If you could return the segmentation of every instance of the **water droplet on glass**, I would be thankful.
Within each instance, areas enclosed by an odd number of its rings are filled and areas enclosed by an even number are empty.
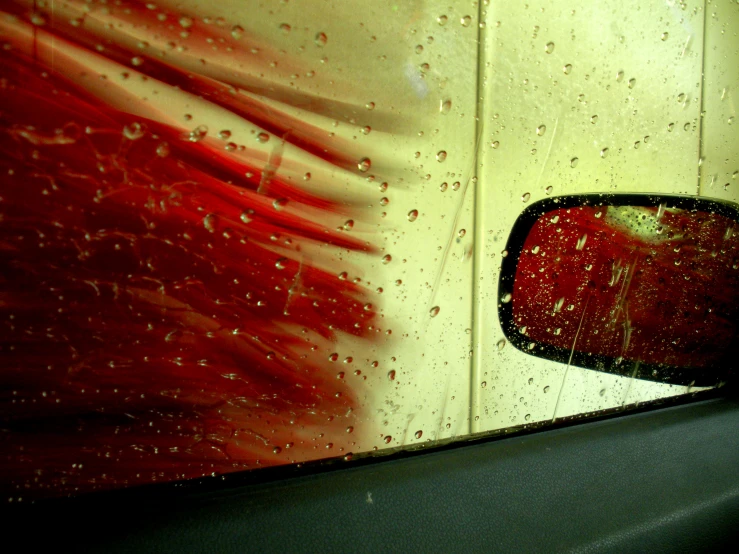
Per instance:
[[[368,110],[373,110],[375,107],[375,103],[373,102],[369,102],[365,104],[365,108]]]
[[[447,152],[442,150],[437,153],[436,158],[438,162],[444,162],[447,157]]]
[[[593,115],[590,119],[591,124],[596,124],[598,120],[598,116],[597,115]]]
[[[686,98],[686,94],[684,93],[680,93],[677,97],[677,99],[678,103],[682,103],[684,102]]]
[[[275,264],[275,267],[279,270],[283,270],[287,266],[288,258],[282,258],[278,259]]]
[[[628,82],[628,88],[633,89],[635,85],[636,81],[636,79],[635,78],[631,78]]]
[[[547,186],[545,190],[546,194],[549,195],[553,192],[553,186],[549,185],[551,186]]]
[[[448,114],[452,106],[452,104],[451,100],[447,99],[448,100],[442,100],[440,103],[439,111],[443,114]]]
[[[501,298],[501,302],[504,303],[508,303],[510,302],[512,298],[512,294],[510,293],[505,293]]]
[[[273,453],[276,454],[280,454],[282,452],[282,448],[278,446],[275,446],[273,449]]]
[[[526,192],[528,193],[523,194],[521,198],[524,203],[528,202],[529,201],[531,196],[530,193]]]
[[[546,393],[548,392],[550,388],[549,386],[545,386],[543,389],[543,392]]]
[[[392,437],[389,435],[387,436],[385,436],[384,439],[383,439],[386,444],[388,444],[392,441]]]
[[[729,125],[733,124],[734,118],[735,120],[734,116],[732,116],[728,118],[727,122]]]
[[[471,16],[468,15],[463,17],[460,20],[461,25],[464,27],[468,27],[470,24],[472,19]]]
[[[240,219],[243,223],[247,224],[251,222],[252,221],[252,217],[251,216],[254,212],[250,210],[248,211],[242,212],[240,215]]]
[[[360,159],[358,163],[357,162],[357,167],[360,172],[367,172],[371,167],[371,161],[370,159],[365,157],[365,158]]]
[[[491,144],[490,144],[493,149],[497,149],[499,146],[499,141],[492,141]]]
[[[206,137],[209,128],[205,125],[199,125],[189,133],[188,140],[192,142],[198,142]]]
[[[488,382],[484,381],[482,382],[481,383],[481,388],[486,388],[487,384],[487,383]]]
[[[434,306],[436,307],[431,308],[429,312],[430,317],[436,317],[440,311],[440,307],[438,306]]]
[[[452,185],[452,190],[455,191],[459,190],[459,189],[461,185],[459,181],[455,181]]]
[[[524,417],[525,420],[528,421],[530,420],[531,416],[530,414],[526,414]]]
[[[279,27],[280,30],[285,34],[289,33],[291,31],[291,27],[290,25],[286,23],[282,23]]]
[[[459,238],[463,238],[466,234],[466,230],[464,229],[460,229],[458,232],[458,236]]]
[[[500,351],[504,348],[506,344],[506,340],[505,339],[500,339],[497,343],[497,347],[499,352]]]
[[[180,26],[186,29],[191,27],[193,25],[193,21],[191,17],[184,16],[179,19],[179,22]]]
[[[384,197],[380,199],[380,204],[381,206],[385,206],[389,204],[389,199],[386,197]]]
[[[417,430],[414,435],[416,439],[421,439],[423,434],[422,430]]]
[[[555,45],[553,42],[548,42],[545,47],[545,51],[547,54],[551,54],[554,51]]]
[[[579,162],[579,158],[575,157],[573,158],[572,158],[570,162],[570,166],[573,168],[576,168]]]
[[[232,27],[231,31],[231,35],[234,39],[238,40],[242,38],[244,34],[244,30],[241,26],[237,25],[236,25]]]
[[[336,352],[332,353],[328,356],[329,361],[334,362],[338,360],[338,353],[334,353]]]
[[[415,53],[417,54],[421,54],[423,51],[423,46],[419,44],[415,48]]]
[[[370,134],[371,130],[371,127],[369,126],[365,126],[361,128],[361,133],[365,135],[366,135]]]
[[[542,136],[545,134],[546,130],[546,126],[545,125],[541,125],[536,128],[536,133],[538,136]]]
[[[131,64],[136,67],[140,66],[144,63],[144,59],[138,56],[134,56],[136,57],[131,58]]]
[[[218,135],[220,139],[226,140],[230,138],[232,134],[231,131],[227,130],[222,130],[220,131],[219,131]]]
[[[661,35],[661,39],[662,41],[666,41],[668,39],[669,35],[669,33],[667,32],[663,32]]]
[[[161,157],[165,157],[169,155],[170,153],[170,147],[168,143],[164,142],[162,143],[161,143],[157,146],[156,151],[157,156]]]
[[[565,75],[569,75],[570,74],[572,69],[572,65],[571,64],[567,64],[563,67],[563,71]]]
[[[446,182],[442,182],[440,186],[440,190],[441,192],[445,192],[448,188],[448,183]]]
[[[606,158],[608,154],[608,148],[604,148],[600,151],[600,155],[602,158]]]
[[[384,256],[383,255],[382,262],[384,264],[389,264],[392,260],[392,256],[388,254]]]
[[[279,198],[281,199],[275,199],[272,204],[274,209],[278,211],[281,211],[287,204],[288,200],[284,198]]]
[[[410,222],[415,222],[418,217],[419,213],[418,210],[414,209],[410,211],[409,211],[407,215],[407,217]]]
[[[133,141],[142,138],[144,135],[144,131],[141,124],[137,122],[134,122],[129,125],[124,126],[123,130],[123,134],[126,139]]]
[[[351,219],[348,220],[346,220],[342,227],[344,231],[349,231],[353,229],[355,222]]]
[[[203,220],[203,224],[206,229],[211,232],[215,232],[217,226],[218,220],[218,216],[214,214],[207,214]]]
[[[674,128],[674,123],[669,123],[667,127],[668,132],[672,132]]]
[[[326,45],[327,41],[327,36],[324,32],[320,32],[315,35],[314,41],[317,46],[322,47]]]
[[[396,377],[396,371],[394,370],[390,370],[387,375],[387,376],[390,381],[394,381]]]

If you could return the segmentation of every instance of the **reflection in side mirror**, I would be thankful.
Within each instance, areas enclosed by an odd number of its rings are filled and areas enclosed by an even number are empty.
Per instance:
[[[517,220],[508,242],[501,272],[499,310],[503,330],[512,345],[532,355],[591,369],[681,385],[712,386],[725,381],[738,353],[739,273],[739,212],[732,204],[703,199],[646,195],[590,195],[546,199],[527,208]]]

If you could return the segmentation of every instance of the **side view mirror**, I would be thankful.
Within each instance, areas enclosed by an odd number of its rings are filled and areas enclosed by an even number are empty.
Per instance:
[[[687,386],[714,386],[726,380],[739,355],[737,320],[739,315],[739,211],[735,205],[723,201],[685,197],[632,194],[568,196],[546,199],[529,206],[517,219],[508,241],[499,281],[499,315],[504,334],[513,346],[532,355],[581,367],[655,381]]]

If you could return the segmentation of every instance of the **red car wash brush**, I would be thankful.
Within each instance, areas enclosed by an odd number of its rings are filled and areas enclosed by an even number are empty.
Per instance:
[[[197,52],[168,56],[156,45],[176,41],[182,30],[175,13],[163,18],[140,2],[125,2],[103,9],[72,1],[42,13],[30,2],[5,2],[0,18],[0,394],[0,487],[9,497],[57,496],[204,476],[344,454],[350,451],[356,400],[328,353],[341,332],[368,340],[375,314],[365,289],[331,269],[331,251],[370,251],[372,247],[336,226],[352,208],[304,188],[281,176],[280,166],[302,175],[306,168],[283,154],[287,146],[343,172],[358,172],[357,160],[342,152],[340,141],[321,144],[323,133],[265,102],[260,93],[284,103],[290,92],[267,86],[246,72],[238,76],[213,63],[197,69]],[[270,141],[270,153],[233,142],[202,125],[191,125],[128,87],[133,83],[164,87],[174,100],[193,97],[260,129],[255,144]],[[203,25],[194,21],[188,27],[192,43],[205,45]],[[153,37],[150,48],[142,50],[127,24]],[[330,107],[295,94],[295,103],[319,112]],[[250,47],[248,37],[228,54],[237,57]]]

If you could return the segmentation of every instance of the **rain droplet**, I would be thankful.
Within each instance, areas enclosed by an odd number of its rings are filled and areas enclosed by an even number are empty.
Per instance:
[[[414,435],[416,439],[421,439],[423,434],[422,430],[417,430]]]
[[[569,75],[570,74],[572,69],[572,65],[571,64],[567,64],[563,67],[563,71],[565,75]]]
[[[394,370],[390,370],[387,375],[387,376],[390,381],[394,381],[396,377],[396,371]]]
[[[131,64],[136,67],[140,66],[144,63],[144,59],[138,56],[131,58]]]
[[[390,254],[386,254],[388,255],[383,256],[382,261],[383,264],[388,264],[392,261],[392,257]]]
[[[667,32],[663,32],[661,36],[661,40],[664,41],[666,41],[668,38],[669,37],[669,33]]]
[[[440,190],[441,192],[445,192],[448,188],[448,183],[446,182],[442,182],[440,186]]]
[[[252,217],[253,211],[249,210],[249,211],[242,212],[240,215],[240,219],[243,223],[247,224],[251,222],[252,221]]]
[[[459,181],[455,181],[452,185],[453,192],[454,191],[460,190],[459,189],[461,185]]]
[[[529,201],[531,196],[528,192],[521,196],[522,201],[525,203]]]
[[[636,79],[635,78],[631,78],[628,82],[628,88],[633,89],[635,85],[636,81]]]
[[[575,157],[573,158],[572,158],[570,162],[570,166],[573,168],[576,168],[579,162],[579,158]]]
[[[365,157],[365,158],[360,159],[358,163],[357,162],[357,167],[360,172],[367,172],[371,167],[371,161],[369,158]]]
[[[268,133],[264,132],[261,132],[256,135],[256,138],[257,142],[261,143],[265,143],[269,141],[270,137]]]
[[[242,38],[244,34],[244,30],[241,26],[237,25],[236,25],[232,27],[231,31],[231,35],[234,39],[238,40]]]
[[[275,267],[279,270],[283,270],[287,266],[288,258],[282,258],[278,259],[275,264]]]
[[[437,21],[440,26],[443,26],[447,24],[448,18],[446,15],[441,15],[437,17]]]
[[[193,21],[191,17],[184,16],[179,19],[179,23],[181,27],[185,28],[189,28],[193,25]]]
[[[289,33],[291,31],[291,27],[290,25],[286,23],[282,23],[279,27],[280,30],[285,34]]]
[[[463,17],[460,20],[460,22],[463,27],[467,27],[470,25],[472,17],[468,15]]]
[[[434,306],[434,307],[430,309],[429,314],[431,318],[436,317],[440,311],[440,307],[438,306]]]
[[[440,105],[439,110],[442,114],[448,114],[452,106],[452,104],[451,100],[447,99],[448,100],[444,100],[440,101]]]
[[[553,42],[548,42],[545,47],[545,51],[547,54],[551,54],[554,51],[555,45]]]
[[[543,389],[543,392],[546,393],[548,392],[550,388],[549,386],[545,386]]]
[[[381,206],[385,206],[389,204],[389,199],[386,197],[384,197],[380,199],[380,204]]]
[[[385,436],[384,439],[383,439],[386,444],[388,444],[392,441],[392,437],[389,435],[387,436]]]
[[[526,414],[524,417],[525,420],[528,421],[530,420],[531,416],[530,414]]]
[[[344,222],[342,229],[346,231],[351,231],[349,230],[353,229],[355,223],[354,222],[352,219],[350,219]]]
[[[616,81],[620,82],[623,80],[624,76],[624,71],[621,71],[621,70],[617,72],[616,77]]]
[[[668,124],[667,128],[668,132],[672,132],[674,128],[674,123],[672,122]]]
[[[322,47],[326,45],[327,41],[327,36],[324,32],[320,32],[315,35],[314,41],[317,46]]]
[[[597,115],[593,115],[590,119],[591,124],[596,124],[598,120],[598,116]]]
[[[482,381],[481,384],[481,388],[486,388],[487,384],[487,382],[486,381]]]
[[[281,199],[275,199],[272,204],[274,209],[278,211],[280,211],[286,206],[288,201],[284,198],[279,198]]]
[[[419,213],[418,210],[414,209],[410,211],[409,211],[407,215],[407,217],[410,222],[415,222],[418,217]]]
[[[502,351],[506,344],[506,340],[505,339],[500,339],[497,343],[497,345],[498,351]]]
[[[536,128],[536,133],[538,136],[542,136],[545,134],[546,130],[546,126],[545,125],[541,125]]]
[[[276,454],[280,454],[282,452],[282,448],[278,446],[275,446],[273,449],[273,453]]]
[[[608,154],[608,148],[604,148],[600,151],[600,155],[602,158],[606,158]]]
[[[501,302],[504,303],[508,303],[510,302],[512,298],[512,294],[510,293],[505,293],[501,298]]]
[[[436,158],[438,162],[444,162],[447,157],[447,152],[442,150],[437,153]]]
[[[370,134],[371,130],[371,127],[369,126],[365,126],[361,128],[361,133],[365,135],[366,135]]]
[[[328,356],[329,361],[334,362],[338,360],[338,353],[334,353],[336,352],[332,353]]]
[[[500,143],[496,140],[497,141],[492,141],[490,145],[493,149],[497,149],[498,148]]]
[[[680,93],[677,97],[677,99],[678,103],[682,103],[684,102],[686,98],[686,94],[684,93]]]
[[[225,140],[226,140],[230,138],[232,134],[231,131],[227,130],[221,130],[218,134],[219,138]]]
[[[421,54],[423,51],[423,46],[419,44],[415,48],[415,53],[417,54]]]
[[[367,104],[366,102],[365,108],[368,110],[373,110],[375,107],[375,103],[373,102],[368,102]]]
[[[553,192],[553,186],[549,185],[551,186],[547,186],[545,190],[546,194],[549,195]]]
[[[461,238],[463,238],[466,234],[466,230],[464,229],[460,229],[458,233],[458,237]]]

